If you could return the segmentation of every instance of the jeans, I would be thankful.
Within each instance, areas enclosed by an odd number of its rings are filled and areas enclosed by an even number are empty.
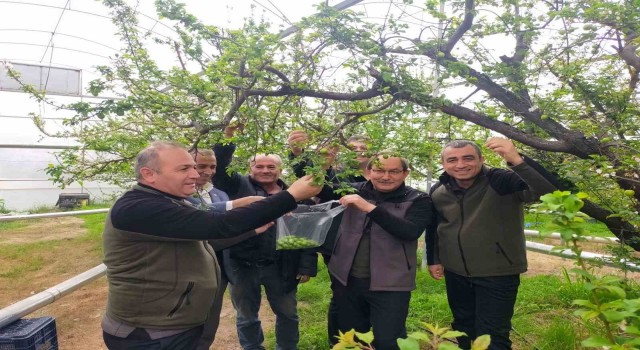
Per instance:
[[[200,326],[172,336],[152,340],[144,329],[137,328],[126,338],[122,338],[111,335],[107,333],[103,332],[103,339],[106,345],[109,350],[194,350],[203,328]]]
[[[370,279],[364,279],[349,277],[348,286],[344,286],[336,280],[334,284],[334,297],[338,312],[338,322],[339,328],[343,333],[353,329],[359,332],[368,332],[372,327],[374,336],[373,347],[378,350],[398,350],[397,338],[406,338],[407,334],[405,324],[408,313],[411,291],[369,291]]]
[[[228,285],[233,305],[237,313],[237,331],[240,344],[244,350],[264,349],[263,345],[264,335],[258,315],[261,299],[261,286],[263,286],[270,306],[276,316],[275,329],[277,350],[296,350],[299,339],[299,322],[297,311],[296,288],[286,293],[283,288],[283,283],[278,265],[274,263],[265,265],[246,265],[241,262],[231,259],[227,259],[224,264],[228,263],[226,272],[230,274],[229,279],[235,283]]]
[[[445,270],[445,278],[448,302],[453,315],[452,329],[464,332],[469,336],[457,338],[462,349],[469,349],[472,340],[481,335],[489,334],[491,338],[490,350],[511,349],[511,342],[509,338],[511,327],[511,319],[513,315],[521,275],[515,275],[491,277],[465,277]]]

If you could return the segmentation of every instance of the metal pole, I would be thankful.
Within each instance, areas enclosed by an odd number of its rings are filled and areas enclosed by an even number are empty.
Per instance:
[[[614,257],[607,255],[588,252],[582,252],[580,257],[586,260],[593,260],[602,261],[605,265],[620,268],[620,265],[623,265],[630,270],[635,271],[640,271],[640,266],[622,259],[614,262]],[[552,246],[530,241],[526,241],[527,250],[552,255],[573,259],[577,257],[575,253],[568,249],[560,250],[551,250],[555,247]]]
[[[79,148],[79,146],[59,145],[31,145],[9,144],[0,144],[0,149],[74,149]]]
[[[106,271],[106,266],[102,264],[87,271],[69,279],[57,285],[37,294],[13,304],[0,310],[0,328],[1,328],[57,300],[75,290],[105,275]]]
[[[619,243],[619,239],[612,237],[603,237],[587,236],[582,237],[587,241],[599,243]],[[531,230],[525,230],[525,236],[534,236],[540,238],[562,239],[560,233],[552,233],[548,235],[544,236],[540,235],[539,231]]]
[[[32,219],[48,218],[69,216],[84,215],[106,213],[111,209],[107,208],[102,209],[98,209],[78,211],[61,212],[53,213],[36,214],[20,215],[0,216],[0,222],[9,221]]]

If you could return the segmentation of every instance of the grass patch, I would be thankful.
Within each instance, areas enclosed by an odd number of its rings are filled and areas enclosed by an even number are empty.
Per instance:
[[[10,280],[15,280],[24,278],[31,273],[39,271],[47,265],[54,264],[56,259],[55,252],[78,250],[91,253],[96,259],[87,257],[86,259],[100,261],[102,256],[102,235],[106,214],[91,214],[93,215],[77,216],[84,221],[85,234],[70,238],[32,242],[5,244],[0,244],[0,277]],[[12,231],[27,228],[31,225],[39,224],[50,219],[37,219],[33,220],[24,220],[0,222],[0,234],[10,235]],[[61,264],[56,268],[55,273],[65,273],[74,267],[67,264]]]
[[[43,257],[43,250],[49,248],[56,244],[55,242],[35,242],[37,243],[14,245],[0,245],[0,259],[3,263],[0,266],[0,277],[12,279],[18,278],[28,272],[32,272],[40,270],[45,265],[45,260]]]
[[[531,349],[550,350],[575,349],[580,340],[585,339],[588,333],[597,334],[599,330],[595,325],[582,325],[573,313],[575,309],[572,304],[573,300],[587,298],[588,294],[580,283],[568,283],[560,277],[539,275],[530,277],[523,275],[515,310],[512,337],[515,350]],[[300,349],[326,349],[328,342],[326,331],[326,317],[331,294],[326,266],[320,261],[318,277],[300,286],[298,292],[300,327]],[[412,293],[407,328],[408,332],[423,330],[422,321],[447,327],[452,320],[447,300],[444,282],[432,279],[426,271],[419,271],[417,277],[417,289]],[[274,348],[275,337],[273,330],[267,330],[265,348]]]
[[[0,222],[0,232],[5,231],[13,230],[21,228],[28,226],[28,221],[26,220],[18,220],[14,221],[6,221]]]

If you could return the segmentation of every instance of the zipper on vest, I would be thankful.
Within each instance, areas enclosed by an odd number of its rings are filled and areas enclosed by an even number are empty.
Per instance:
[[[405,260],[407,264],[407,269],[410,270],[411,270],[411,268],[409,260],[407,253],[405,244],[403,242],[402,245],[404,253],[405,259]]]
[[[167,316],[172,317],[180,308],[185,300],[186,298],[186,305],[190,305],[190,299],[189,297],[192,290],[195,284],[195,282],[189,282],[186,289],[181,295],[177,303]]]
[[[467,276],[471,276],[471,275],[468,268],[461,241],[461,234],[462,228],[464,224],[464,210],[463,205],[464,193],[461,198],[458,200],[460,209],[461,221],[457,236],[458,245],[463,265]]]
[[[496,242],[496,247],[497,245],[498,250],[505,258],[509,263],[511,265],[513,265],[513,262],[508,256],[502,247],[499,242]]]

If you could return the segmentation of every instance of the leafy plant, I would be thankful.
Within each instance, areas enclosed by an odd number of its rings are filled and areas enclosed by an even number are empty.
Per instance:
[[[614,276],[607,276],[599,277],[591,273],[586,261],[581,257],[582,251],[579,245],[580,241],[584,240],[584,230],[579,224],[584,221],[584,215],[579,211],[584,204],[583,199],[588,196],[583,193],[573,194],[567,191],[556,191],[541,197],[542,203],[537,205],[537,209],[548,211],[555,217],[548,228],[560,232],[563,240],[577,256],[577,264],[579,268],[569,270],[576,275],[584,288],[589,294],[587,299],[577,299],[572,302],[579,308],[574,313],[584,322],[596,322],[600,324],[601,334],[592,334],[580,343],[585,347],[602,347],[619,350],[640,348],[640,298],[631,298],[629,293],[632,289],[625,279]]]
[[[1,198],[0,199],[0,213],[9,213],[9,211],[5,206],[5,200]]]
[[[407,338],[401,338],[397,340],[400,350],[418,350],[426,348],[436,350],[459,350],[460,348],[452,341],[459,337],[466,336],[464,332],[451,330],[447,327],[441,327],[425,322],[421,322],[426,331],[418,331],[410,333]],[[366,333],[359,333],[352,329],[345,333],[340,332],[337,343],[331,350],[355,349],[368,350],[373,350],[372,343],[374,339],[372,330]],[[486,350],[490,343],[490,335],[484,335],[475,339],[472,344],[471,350]]]

